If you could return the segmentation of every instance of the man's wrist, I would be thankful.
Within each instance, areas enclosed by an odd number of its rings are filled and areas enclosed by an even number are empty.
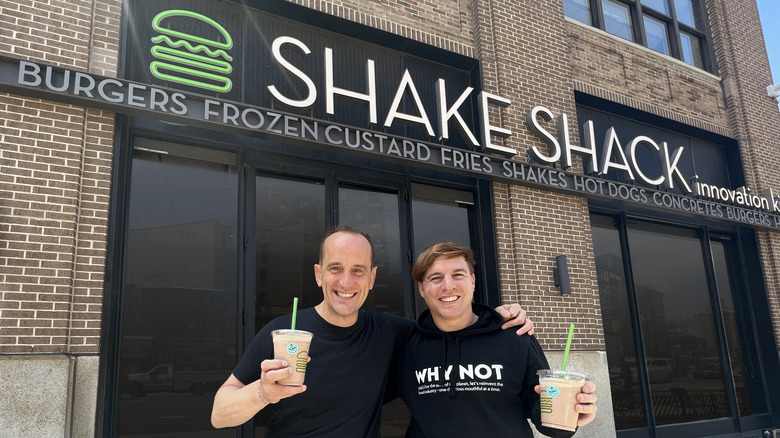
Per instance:
[[[258,383],[257,396],[260,401],[266,405],[274,404],[275,402],[270,401],[270,400],[265,391],[263,386],[262,381],[258,381]]]

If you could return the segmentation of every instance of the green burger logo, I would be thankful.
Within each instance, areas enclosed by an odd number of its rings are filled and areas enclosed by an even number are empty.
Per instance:
[[[232,81],[228,76],[233,69],[230,63],[233,59],[227,52],[233,45],[232,39],[224,27],[212,19],[201,14],[185,10],[167,10],[156,15],[153,20],[153,29],[160,34],[151,39],[155,45],[151,49],[152,56],[157,59],[150,64],[151,73],[159,79],[223,93],[232,90]],[[203,22],[215,28],[225,41],[218,41],[171,29],[172,17],[192,18]],[[166,27],[161,23],[167,18]]]

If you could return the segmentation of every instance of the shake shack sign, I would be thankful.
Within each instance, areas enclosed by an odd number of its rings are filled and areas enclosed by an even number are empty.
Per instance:
[[[568,117],[541,106],[527,109],[526,128],[539,140],[525,154],[493,143],[493,139],[513,135],[512,131],[491,121],[489,114],[512,103],[504,97],[477,91],[470,72],[298,24],[226,3],[211,0],[187,2],[187,10],[174,7],[183,3],[160,0],[153,3],[128,1],[131,20],[127,66],[130,79],[111,78],[0,56],[0,91],[234,132],[395,161],[499,181],[594,198],[616,200],[780,231],[778,200],[771,191],[756,194],[744,188],[734,189],[691,168],[690,152],[701,145],[680,143],[679,138],[665,138],[601,120],[581,120],[582,141],[576,142],[569,138]],[[585,164],[584,173],[570,171],[576,157]]]

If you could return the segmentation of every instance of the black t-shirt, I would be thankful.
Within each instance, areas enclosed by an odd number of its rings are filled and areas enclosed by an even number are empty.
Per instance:
[[[296,328],[314,333],[309,354],[312,360],[307,367],[305,384],[308,388],[305,392],[282,400],[264,409],[271,409],[271,416],[266,431],[267,437],[378,437],[382,400],[394,353],[408,338],[414,326],[412,321],[392,315],[360,310],[357,323],[350,327],[339,327],[326,322],[312,307],[298,312]],[[273,320],[259,331],[234,370],[233,375],[244,384],[250,384],[261,377],[260,362],[274,357],[271,331],[290,327],[292,317],[288,315]]]

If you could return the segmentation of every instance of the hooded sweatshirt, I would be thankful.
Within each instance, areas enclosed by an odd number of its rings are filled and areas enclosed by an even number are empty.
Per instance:
[[[399,394],[411,411],[412,418],[406,437],[534,437],[527,419],[531,419],[540,433],[557,438],[567,438],[575,433],[541,426],[539,396],[533,389],[538,383],[537,370],[549,367],[541,347],[532,335],[518,336],[514,330],[501,330],[503,318],[492,309],[480,304],[473,304],[472,309],[479,319],[472,325],[456,332],[442,332],[436,326],[428,309],[417,320],[417,331],[401,350],[399,357],[397,381]]]

